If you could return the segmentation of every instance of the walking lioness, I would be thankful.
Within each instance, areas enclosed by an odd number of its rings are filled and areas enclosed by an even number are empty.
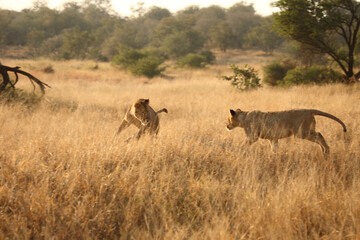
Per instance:
[[[227,129],[231,130],[236,127],[244,128],[247,138],[246,142],[249,146],[260,138],[267,139],[270,141],[272,151],[275,152],[278,146],[278,139],[289,137],[293,135],[296,137],[308,140],[316,143],[320,145],[324,154],[327,155],[329,152],[329,147],[321,133],[315,131],[315,120],[314,116],[318,115],[330,118],[338,122],[342,125],[344,132],[346,132],[346,126],[340,119],[330,114],[321,111],[310,109],[293,110],[276,112],[268,112],[254,111],[246,112],[239,109],[235,111],[231,109],[230,114],[228,118]]]
[[[128,127],[132,124],[139,128],[139,132],[137,133],[136,138],[138,139],[145,133],[153,134],[157,135],[159,131],[159,120],[158,113],[164,112],[168,113],[167,109],[164,108],[156,112],[149,105],[149,99],[138,99],[130,108],[126,113],[122,122],[116,134],[117,135],[123,130]]]

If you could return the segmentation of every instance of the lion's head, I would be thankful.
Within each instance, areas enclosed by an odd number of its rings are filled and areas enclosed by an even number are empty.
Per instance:
[[[136,118],[140,121],[142,125],[146,126],[150,121],[149,116],[149,112],[147,108],[149,104],[149,99],[139,99],[134,105],[134,114]]]
[[[227,123],[227,127],[226,127],[229,131],[237,127],[241,126],[241,121],[240,117],[243,115],[240,113],[245,113],[240,110],[241,109],[234,110],[230,109],[230,113],[228,117]]]

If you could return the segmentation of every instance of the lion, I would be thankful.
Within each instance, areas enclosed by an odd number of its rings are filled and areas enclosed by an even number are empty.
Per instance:
[[[136,126],[140,131],[135,135],[138,140],[143,134],[147,133],[151,135],[157,135],[160,127],[158,114],[162,112],[168,113],[167,109],[164,108],[156,112],[153,109],[149,104],[149,99],[138,99],[128,110],[125,115],[116,133],[116,137],[122,131],[131,125]]]
[[[272,151],[276,152],[278,145],[278,140],[282,138],[293,136],[314,142],[320,145],[323,153],[326,157],[330,152],[329,147],[321,133],[315,131],[315,120],[314,116],[317,115],[327,117],[336,121],[342,125],[344,132],[346,132],[346,126],[340,119],[328,113],[313,109],[304,109],[275,112],[270,112],[252,111],[248,112],[238,109],[235,111],[230,108],[230,114],[228,118],[227,129],[229,131],[237,127],[244,128],[247,138],[245,142],[248,146],[255,142],[260,138],[269,140],[270,142]]]

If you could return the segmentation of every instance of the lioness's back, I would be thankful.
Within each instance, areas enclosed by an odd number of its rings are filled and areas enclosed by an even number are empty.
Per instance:
[[[288,111],[268,112],[254,111],[250,111],[246,119],[249,125],[253,125],[259,130],[268,132],[269,134],[273,133],[274,134],[279,131],[288,132],[284,135],[294,134],[298,131],[301,126],[306,128],[310,127],[312,121],[314,121],[314,118],[311,113],[305,110],[290,110]]]

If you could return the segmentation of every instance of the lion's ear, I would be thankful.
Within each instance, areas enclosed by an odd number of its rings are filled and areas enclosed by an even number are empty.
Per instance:
[[[144,99],[144,103],[148,105],[149,103],[149,99]]]
[[[230,112],[233,117],[234,115],[235,117],[236,113],[234,110],[230,109]]]
[[[241,109],[237,109],[236,111],[240,111],[241,113]]]

